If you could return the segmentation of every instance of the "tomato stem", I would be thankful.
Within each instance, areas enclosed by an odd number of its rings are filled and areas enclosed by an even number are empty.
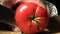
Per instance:
[[[30,19],[32,23],[34,23],[39,30],[39,25],[37,21],[35,15],[31,16]],[[31,25],[31,24],[30,24]],[[31,27],[31,26],[30,27]]]

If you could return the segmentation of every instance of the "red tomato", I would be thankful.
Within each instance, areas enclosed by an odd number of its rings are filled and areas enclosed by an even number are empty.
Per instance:
[[[16,23],[18,27],[22,32],[27,33],[35,33],[40,32],[44,30],[44,27],[45,29],[48,24],[49,19],[48,14],[48,13],[47,9],[43,8],[42,7],[37,5],[38,4],[30,3],[23,3],[19,6],[18,7],[16,10],[16,14],[15,17]]]

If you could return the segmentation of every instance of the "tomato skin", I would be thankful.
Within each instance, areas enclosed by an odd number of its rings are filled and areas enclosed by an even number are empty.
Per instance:
[[[30,3],[23,3],[19,6],[18,7],[16,10],[15,18],[16,22],[17,25],[20,30],[25,33],[34,33],[41,32],[43,29],[44,31],[44,29],[48,24],[49,19],[47,9],[43,8],[42,7],[37,5],[38,4]],[[31,22],[30,17],[34,15],[35,13],[35,18],[40,18],[41,17],[43,19],[39,19],[35,20],[37,21],[39,25],[39,30],[37,27],[35,23],[33,22]]]

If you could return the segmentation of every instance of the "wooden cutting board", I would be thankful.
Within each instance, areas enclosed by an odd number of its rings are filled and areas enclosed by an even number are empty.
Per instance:
[[[19,34],[19,32],[9,31],[0,31],[0,34]],[[60,32],[56,33],[46,33],[47,34],[60,34]],[[45,34],[45,33],[44,33],[44,34]]]
[[[0,31],[0,34],[20,34],[18,32],[8,31]]]

